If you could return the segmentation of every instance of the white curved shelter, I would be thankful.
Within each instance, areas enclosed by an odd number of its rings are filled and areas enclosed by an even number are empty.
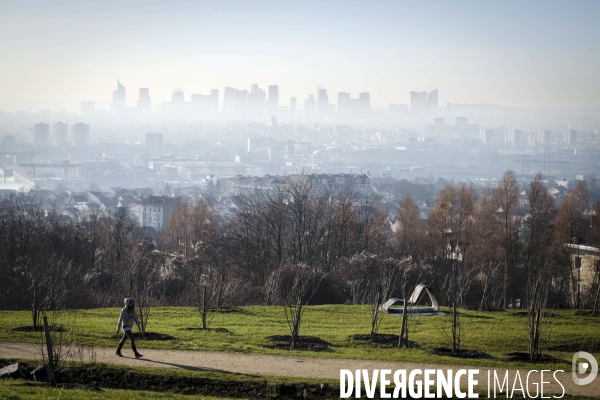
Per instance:
[[[440,314],[437,300],[432,292],[426,284],[418,284],[415,288],[411,296],[407,302],[407,314],[414,315],[426,316]],[[403,311],[404,299],[392,298],[382,305],[381,311],[393,315],[402,315]],[[428,294],[431,305],[427,305],[421,306],[417,304],[423,291],[424,291]]]

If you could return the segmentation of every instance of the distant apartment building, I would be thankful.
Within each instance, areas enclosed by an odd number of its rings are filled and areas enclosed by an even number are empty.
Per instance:
[[[515,147],[513,148],[518,148],[522,147],[523,143],[523,134],[522,130],[516,130],[512,129],[514,130],[509,130],[506,132],[505,139],[505,146],[509,147],[510,146]]]
[[[53,145],[58,147],[63,145],[67,143],[69,138],[68,135],[69,134],[68,123],[58,122],[53,126]]]
[[[482,129],[480,132],[480,140],[487,146],[491,146],[493,145],[494,135],[494,130],[492,129]]]
[[[48,147],[50,144],[50,125],[43,123],[33,124],[33,142],[36,147]]]
[[[456,124],[457,126],[466,127],[468,124],[468,119],[464,117],[457,116],[456,120]]]
[[[578,138],[577,133],[577,131],[573,129],[567,129],[564,133],[564,141],[571,146],[575,146],[577,143]]]
[[[545,144],[551,144],[552,138],[552,131],[550,130],[539,130],[538,133],[537,141],[540,143]]]
[[[75,147],[84,147],[89,146],[90,142],[90,125],[80,122],[72,126],[73,139]]]
[[[167,225],[178,206],[181,205],[181,198],[174,198],[163,196],[149,196],[149,197],[139,202],[134,206],[132,208],[137,215],[140,226],[145,227],[152,227],[158,232],[162,231]]]

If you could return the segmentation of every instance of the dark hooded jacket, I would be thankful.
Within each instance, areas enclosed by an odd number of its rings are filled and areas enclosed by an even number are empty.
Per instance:
[[[122,324],[124,329],[128,327],[132,328],[134,323],[135,323],[140,331],[141,331],[140,325],[137,314],[135,308],[131,309],[129,308],[129,304],[133,299],[127,297],[124,301],[125,307],[122,309],[118,323],[117,330],[120,330]]]

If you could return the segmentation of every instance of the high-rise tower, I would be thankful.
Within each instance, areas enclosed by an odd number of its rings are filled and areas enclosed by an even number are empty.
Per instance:
[[[427,102],[427,108],[431,111],[437,111],[438,107],[438,89],[434,89],[434,90],[428,93]]]
[[[149,88],[140,88],[139,91],[139,98],[137,102],[137,106],[140,111],[146,114],[151,112],[151,101],[149,93]]]
[[[126,89],[118,80],[118,85],[117,89],[113,93],[113,98],[111,104],[111,112],[118,113],[121,109],[125,107],[126,99]]]

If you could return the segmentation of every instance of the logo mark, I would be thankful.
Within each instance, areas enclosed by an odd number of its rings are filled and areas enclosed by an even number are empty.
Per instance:
[[[586,385],[594,381],[598,373],[598,364],[596,360],[590,353],[580,351],[575,353],[572,360],[572,377],[575,384],[580,385]],[[591,365],[590,375],[584,378],[578,378],[576,374],[583,374],[587,373]],[[577,359],[584,359],[588,362],[583,362],[577,363]]]

